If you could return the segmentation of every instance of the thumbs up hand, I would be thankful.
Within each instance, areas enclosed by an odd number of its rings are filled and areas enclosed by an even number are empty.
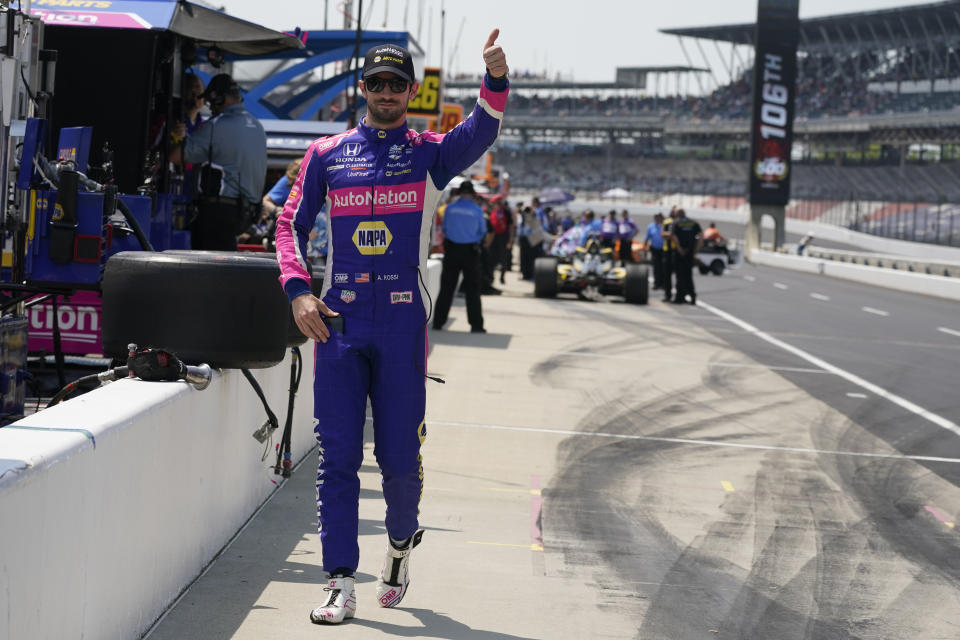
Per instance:
[[[504,77],[508,71],[505,55],[501,47],[495,44],[500,32],[499,28],[495,28],[490,34],[483,48],[483,56],[484,62],[491,77],[498,79]]]

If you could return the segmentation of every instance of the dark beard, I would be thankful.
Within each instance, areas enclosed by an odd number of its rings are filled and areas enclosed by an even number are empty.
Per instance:
[[[386,109],[382,109],[369,102],[367,103],[367,111],[373,120],[381,124],[392,124],[404,117],[406,111],[406,107],[401,107],[399,104],[395,107],[389,107]]]

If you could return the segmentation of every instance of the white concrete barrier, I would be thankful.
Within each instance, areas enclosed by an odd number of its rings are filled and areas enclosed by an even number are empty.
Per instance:
[[[261,461],[264,447],[250,436],[266,419],[261,403],[239,369],[215,374],[209,388],[198,392],[184,383],[154,383],[124,379],[37,413],[0,430],[0,590],[6,603],[0,609],[0,638],[137,638],[155,621],[277,486],[272,468],[276,453]],[[308,343],[302,347],[305,369],[294,411],[292,450],[294,461],[301,458],[314,446],[312,387],[313,347]],[[282,427],[286,417],[291,355],[274,368],[253,371]]]
[[[816,258],[777,253],[755,249],[751,252],[750,261],[754,264],[764,265],[817,274],[908,292],[934,296],[951,300],[960,300],[960,278],[952,278],[907,272],[884,268],[850,264]]]
[[[151,383],[135,380],[120,380],[30,416],[0,430],[0,639],[127,639],[140,637],[227,543],[277,486],[274,449],[261,461],[264,447],[250,436],[267,419],[261,403],[239,369],[215,373],[209,388],[199,392],[183,382]],[[312,391],[314,352],[311,342],[302,346],[304,370],[294,410],[292,453],[296,462],[314,447]],[[281,425],[273,440],[279,443],[287,406],[291,355],[273,368],[253,371]],[[440,261],[430,261],[425,279],[434,301],[439,291]]]

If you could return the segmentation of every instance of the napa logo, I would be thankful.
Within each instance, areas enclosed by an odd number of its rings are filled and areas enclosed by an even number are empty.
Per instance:
[[[353,242],[361,254],[366,255],[384,255],[386,252],[393,238],[392,234],[386,224],[381,221],[365,221],[359,223],[352,237]]]

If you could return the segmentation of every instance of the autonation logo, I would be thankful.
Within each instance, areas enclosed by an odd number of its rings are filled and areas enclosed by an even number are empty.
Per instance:
[[[333,193],[333,206],[337,208],[371,207],[386,208],[403,206],[417,203],[418,199],[416,189],[410,189],[402,191],[384,191],[374,194],[373,190],[355,191],[348,191],[344,193]]]

